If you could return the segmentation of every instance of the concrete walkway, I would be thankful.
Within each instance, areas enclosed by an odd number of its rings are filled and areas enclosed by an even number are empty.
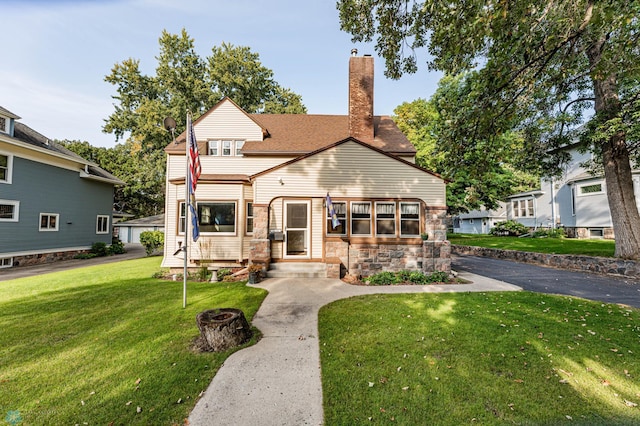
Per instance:
[[[269,293],[251,323],[263,332],[263,338],[255,345],[235,353],[229,357],[195,407],[188,419],[190,425],[228,424],[237,426],[250,425],[323,425],[322,390],[320,372],[320,355],[318,337],[318,313],[321,306],[336,300],[364,294],[391,293],[477,292],[496,291],[518,291],[519,287],[506,283],[463,272],[460,277],[469,280],[473,284],[411,286],[353,286],[334,279],[268,279],[255,286],[267,289]]]

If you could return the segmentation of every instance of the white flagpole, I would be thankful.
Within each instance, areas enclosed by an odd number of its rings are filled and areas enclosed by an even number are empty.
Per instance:
[[[185,162],[186,160],[185,175],[185,228],[184,251],[184,260],[183,283],[183,308],[186,308],[187,298],[187,286],[188,264],[188,259],[189,253],[188,248],[189,232],[190,222],[189,218],[190,214],[190,201],[189,196],[190,192],[189,189],[190,181],[189,152],[190,134],[191,130],[189,112],[187,112],[187,128],[185,144]]]

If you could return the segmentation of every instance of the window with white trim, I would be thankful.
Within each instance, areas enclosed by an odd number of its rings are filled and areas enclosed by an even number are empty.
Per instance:
[[[12,170],[13,156],[6,154],[0,153],[0,183],[5,183],[10,184],[11,182]]]
[[[233,141],[229,140],[223,140],[222,143],[222,156],[230,156],[232,155],[232,151]]]
[[[586,195],[590,195],[601,194],[604,192],[602,187],[602,183],[594,183],[596,184],[591,184],[583,185],[579,186],[579,195],[583,196]]]
[[[376,202],[375,205],[376,229],[376,236],[396,236],[396,202]]]
[[[209,156],[242,156],[241,151],[244,145],[245,140],[227,139],[222,140],[208,140],[208,147],[207,151]]]
[[[7,122],[5,117],[1,117],[0,115],[0,132],[8,133],[6,124]]]
[[[58,231],[59,214],[49,213],[40,213],[39,228],[40,231]]]
[[[572,216],[576,216],[576,190],[575,186],[572,186],[571,189],[571,212]]]
[[[534,207],[534,203],[533,199],[523,199],[519,200],[514,200],[512,203],[513,212],[513,216],[517,218],[520,217],[524,218],[529,217],[534,217],[535,215]]]
[[[197,203],[197,209],[200,233],[235,234],[236,230],[236,202],[230,201],[203,201]]]
[[[327,227],[327,235],[346,235],[347,231],[347,202],[338,202],[332,201],[332,205],[337,218],[339,224],[334,229],[332,218],[329,213],[328,208],[327,211],[326,225]]]
[[[253,234],[254,217],[253,212],[253,202],[247,202],[246,205],[246,225],[245,229],[247,234]]]
[[[216,140],[209,140],[208,143],[208,155],[213,156],[218,156],[219,154],[219,147],[220,141]]]
[[[179,234],[183,234],[185,233],[186,223],[185,202],[180,202],[179,205],[179,211],[178,228],[178,232]]]
[[[20,202],[11,200],[0,200],[0,222],[18,222],[19,218],[19,208]]]
[[[371,202],[351,202],[351,235],[371,235]]]
[[[96,234],[108,234],[109,232],[109,216],[107,215],[99,215],[97,216],[96,229]]]
[[[9,268],[13,266],[13,258],[11,257],[6,257],[4,258],[0,258],[0,268]]]
[[[236,140],[235,143],[235,156],[242,156],[242,152],[241,151],[243,146],[245,142],[244,140]]]

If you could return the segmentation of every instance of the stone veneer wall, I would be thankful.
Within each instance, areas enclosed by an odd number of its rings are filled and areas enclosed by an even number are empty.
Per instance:
[[[344,241],[327,241],[325,248],[327,258],[337,258],[347,269],[348,274],[359,276],[369,276],[384,271],[418,270],[427,273],[438,271],[451,272],[450,246],[449,241],[425,241],[420,244],[350,244]]]
[[[253,209],[254,231],[253,238],[250,242],[250,263],[259,263],[264,264],[267,269],[271,259],[271,242],[268,238],[268,206],[254,204]]]
[[[610,274],[636,278],[640,278],[640,262],[613,258],[581,256],[573,255],[561,255],[536,253],[467,246],[457,245],[453,245],[451,250],[453,254],[487,257],[515,261],[565,269],[604,274]]]
[[[63,251],[59,252],[45,253],[22,256],[13,256],[13,267],[30,266],[55,262],[65,260],[71,260],[77,255],[83,253],[87,253],[91,250],[76,250],[72,251]]]

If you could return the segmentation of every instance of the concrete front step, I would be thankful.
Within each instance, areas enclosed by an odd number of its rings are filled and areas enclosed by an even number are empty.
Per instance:
[[[281,262],[277,263],[271,263],[270,268],[267,272],[267,277],[276,278],[326,278],[326,266],[324,263],[312,262],[306,262],[284,263]]]

